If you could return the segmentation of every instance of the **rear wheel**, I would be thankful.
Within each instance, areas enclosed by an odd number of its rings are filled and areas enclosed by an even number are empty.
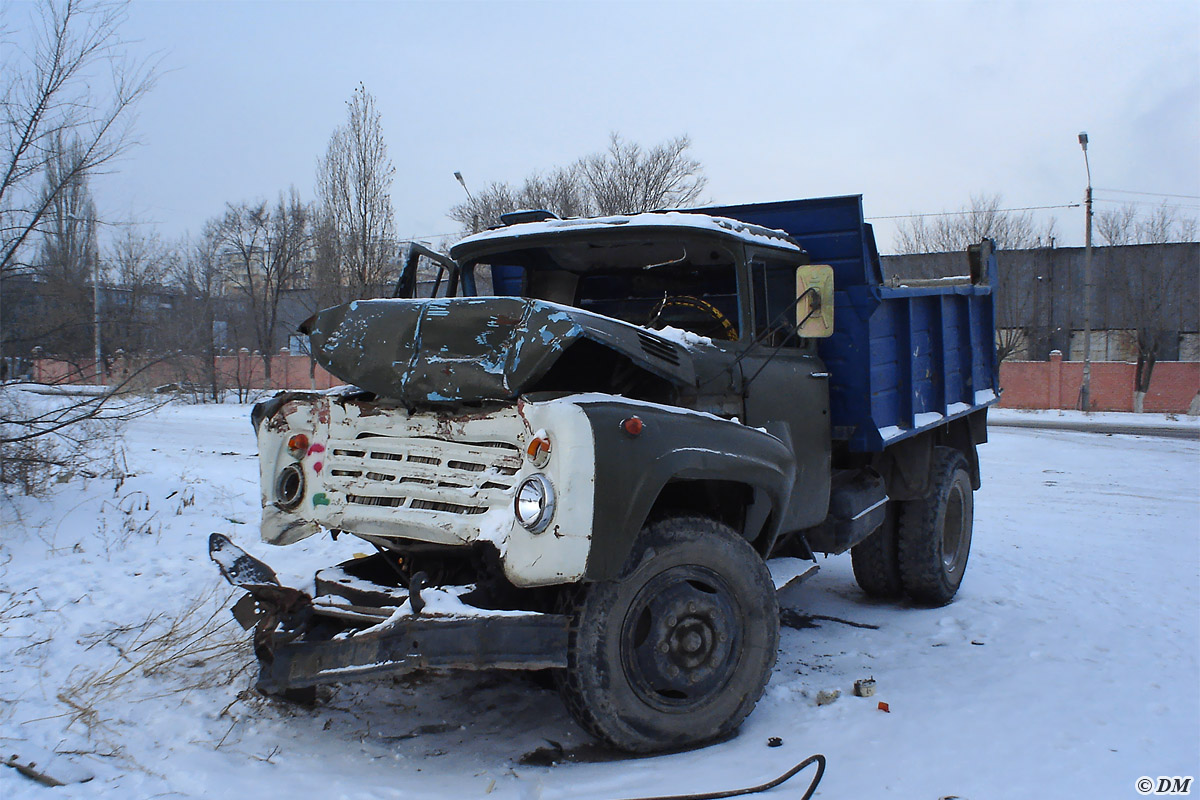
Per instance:
[[[873,597],[884,599],[898,598],[903,592],[898,557],[896,529],[900,503],[896,501],[889,501],[886,507],[886,516],[879,528],[864,540],[850,549],[855,580],[865,593]]]
[[[939,447],[934,450],[930,481],[930,492],[926,497],[907,502],[903,506],[899,518],[897,549],[901,582],[905,592],[915,601],[933,605],[944,605],[954,597],[962,581],[969,555],[973,525],[973,497],[971,481],[966,460],[960,452],[951,448]]]
[[[559,675],[560,691],[571,714],[591,734],[620,749],[642,753],[686,747],[723,737],[737,729],[761,697],[776,658],[778,642],[778,607],[770,575],[758,553],[728,526],[706,518],[683,516],[652,523],[642,530],[619,579],[587,585],[573,603],[568,668]]]

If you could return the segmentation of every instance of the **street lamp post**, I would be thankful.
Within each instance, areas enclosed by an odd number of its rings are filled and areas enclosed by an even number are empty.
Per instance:
[[[1083,152],[1087,172],[1085,240],[1084,279],[1084,349],[1083,374],[1080,392],[1080,407],[1085,413],[1090,411],[1091,343],[1092,282],[1091,277],[1093,204],[1090,170],[1087,153],[1088,145],[1088,136],[1086,132],[1082,132],[1077,136]]]
[[[467,195],[470,200],[474,200],[469,190],[461,172],[456,170],[453,174],[455,178],[460,184],[463,188]]]
[[[478,213],[474,206],[474,199],[470,192],[460,171],[455,171],[453,174],[455,178],[460,184],[466,193],[472,206],[472,233],[478,232],[480,228],[479,223]]]

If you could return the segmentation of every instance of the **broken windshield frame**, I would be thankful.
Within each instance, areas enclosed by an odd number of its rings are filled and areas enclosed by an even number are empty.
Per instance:
[[[453,297],[459,294],[460,270],[458,264],[449,257],[418,242],[408,242],[404,267],[394,289],[393,298],[412,298],[420,296],[419,287],[430,282],[421,280],[421,258],[428,259],[433,265],[434,277],[427,297]]]
[[[642,230],[636,237],[604,235],[561,237],[527,244],[517,239],[506,243],[511,246],[477,256],[463,263],[462,280],[465,294],[510,296],[540,299],[567,305],[641,326],[678,328],[716,340],[739,340],[750,311],[740,300],[748,294],[738,289],[744,276],[744,247],[718,237],[699,235],[680,237],[677,229],[654,236]]]

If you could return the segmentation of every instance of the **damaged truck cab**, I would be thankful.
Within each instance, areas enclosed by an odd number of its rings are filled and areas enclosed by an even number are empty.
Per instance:
[[[212,552],[226,575],[258,600],[256,642],[264,688],[280,690],[422,666],[553,668],[568,709],[591,734],[624,750],[651,751],[713,740],[734,731],[759,699],[775,661],[779,613],[766,558],[853,551],[856,578],[867,592],[937,604],[949,602],[961,582],[971,541],[971,491],[980,483],[974,445],[985,440],[985,407],[995,400],[992,301],[996,268],[986,243],[969,254],[970,277],[921,286],[886,286],[858,197],[563,221],[539,211],[457,243],[446,258],[425,250],[439,274],[430,297],[419,298],[418,257],[411,258],[392,299],[363,300],[321,311],[304,324],[317,362],[350,385],[330,392],[284,392],[254,408],[260,455],[264,541],[286,546],[319,532],[352,534],[374,545],[378,554],[318,576],[316,599],[288,593],[283,604],[271,571],[216,534]]]

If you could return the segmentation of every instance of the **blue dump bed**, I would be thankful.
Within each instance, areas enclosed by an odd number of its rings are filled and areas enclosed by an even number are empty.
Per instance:
[[[706,213],[786,231],[807,250],[813,263],[831,265],[835,276],[835,333],[820,342],[819,351],[830,372],[832,434],[855,451],[875,451],[948,421],[985,408],[998,400],[998,380],[994,341],[994,295],[998,281],[995,257],[986,246],[963,256],[964,275],[969,268],[974,281],[915,286],[885,286],[872,228],[863,219],[861,195],[702,209]]]

